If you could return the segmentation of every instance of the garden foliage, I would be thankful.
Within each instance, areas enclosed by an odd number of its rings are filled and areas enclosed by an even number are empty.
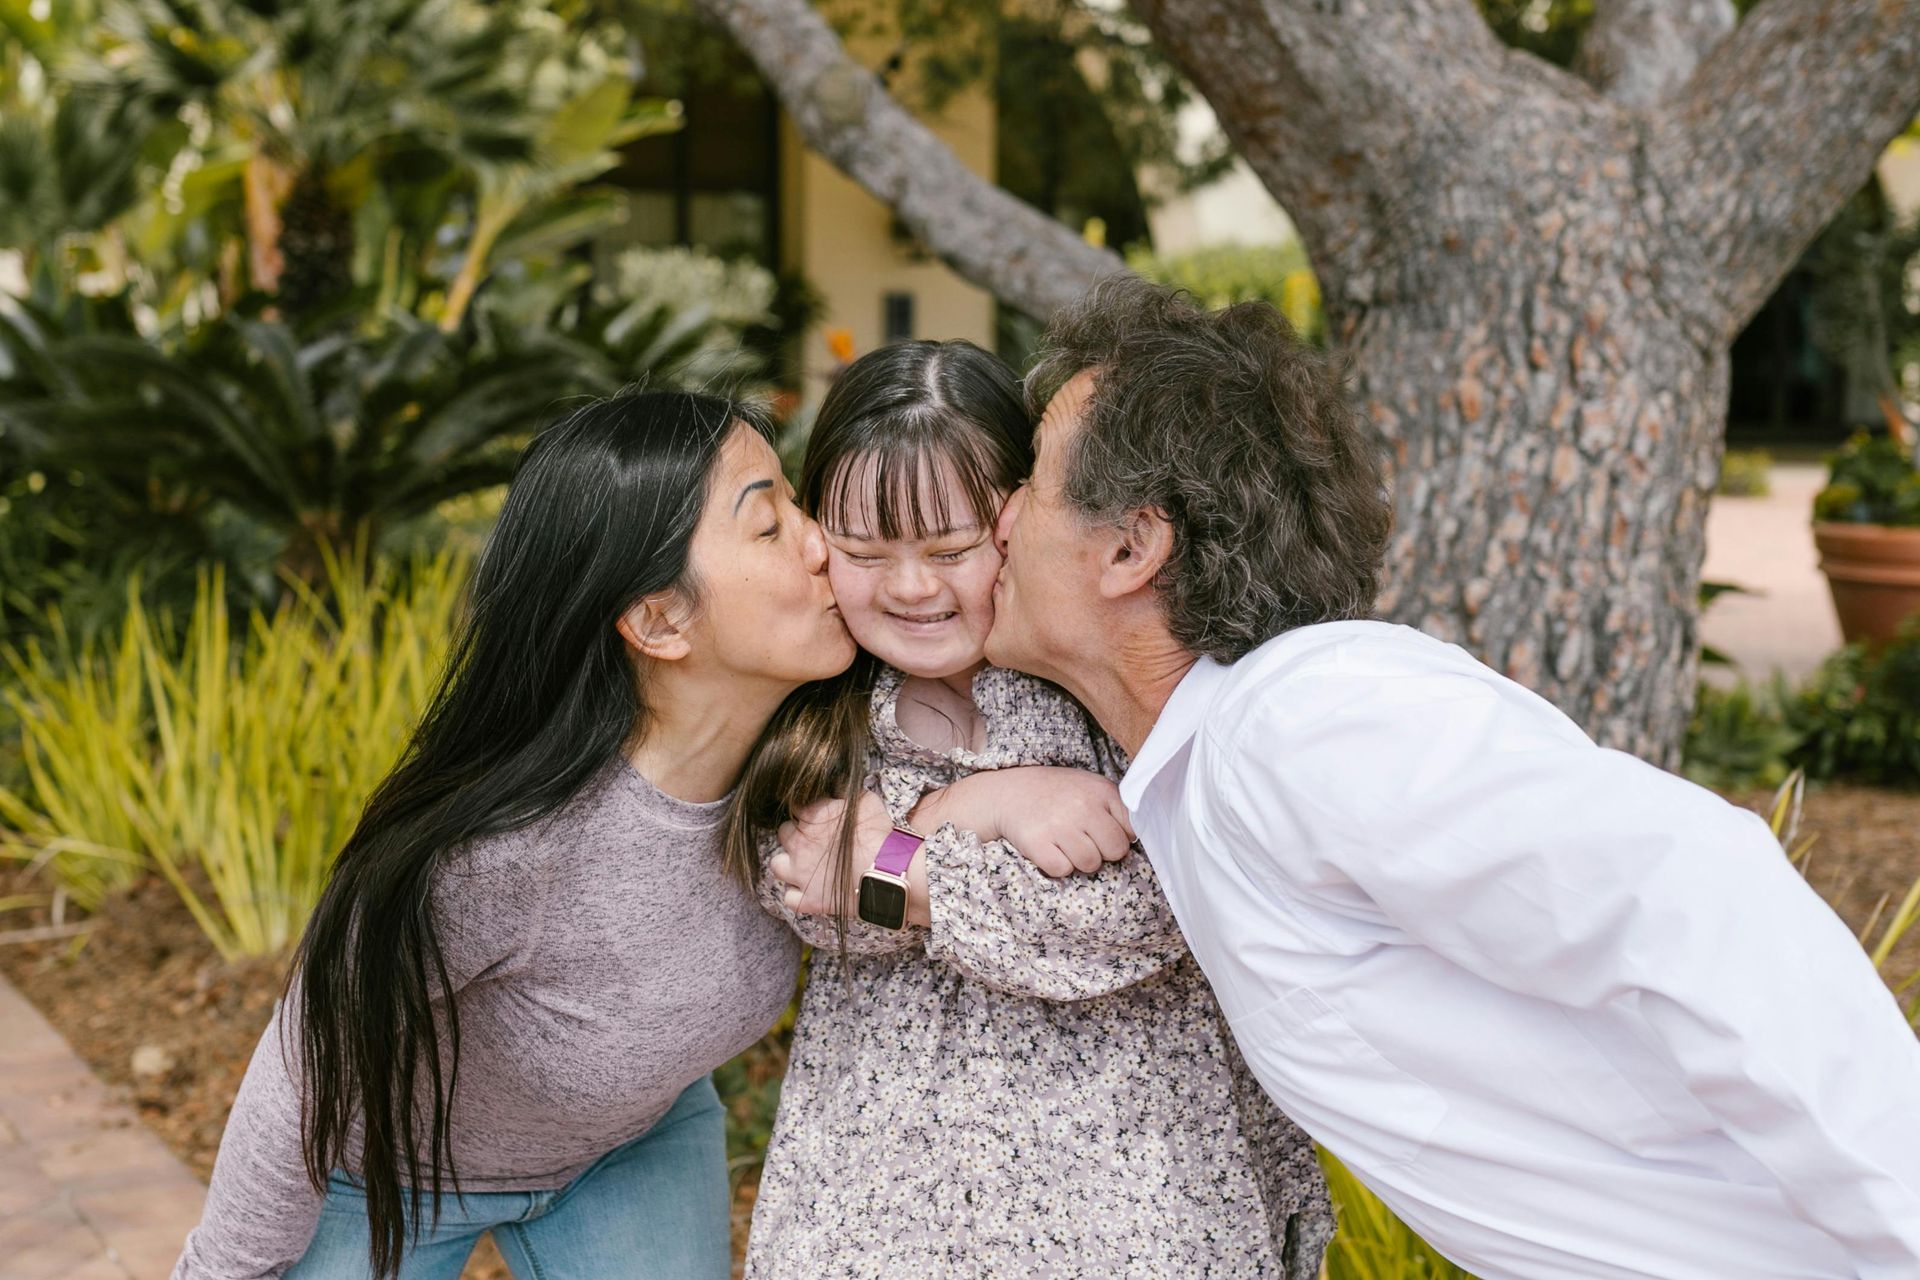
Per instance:
[[[1715,493],[1723,496],[1764,497],[1770,493],[1772,458],[1768,451],[1761,449],[1729,449],[1723,455]]]
[[[1278,308],[1302,337],[1321,343],[1326,337],[1318,283],[1302,247],[1295,242],[1273,246],[1223,245],[1172,256],[1137,254],[1129,258],[1129,266],[1147,278],[1188,291],[1205,307],[1215,308],[1246,301],[1265,301]]]
[[[1786,722],[1801,739],[1793,754],[1814,777],[1847,777],[1874,784],[1911,787],[1920,786],[1920,619],[1876,654],[1852,645],[1827,661],[1813,679],[1786,704]]]
[[[1324,1280],[1473,1280],[1471,1274],[1450,1262],[1411,1230],[1330,1153],[1321,1150],[1320,1160],[1336,1210],[1337,1230],[1325,1259]]]
[[[1920,470],[1909,450],[1891,436],[1857,433],[1830,460],[1829,482],[1815,498],[1814,514],[1817,520],[1901,526],[1920,526]]]
[[[278,955],[300,934],[328,871],[374,787],[395,762],[440,675],[466,580],[467,561],[455,553],[403,567],[326,556],[326,596],[300,583],[272,613],[255,611],[234,635],[218,568],[203,575],[191,614],[180,625],[132,600],[118,634],[95,643],[70,643],[56,622],[50,643],[35,639],[5,655],[15,685],[6,695],[19,719],[26,784],[19,790],[0,789],[0,851],[44,864],[80,905],[90,908],[130,877],[151,869],[168,879],[222,956]]]
[[[1843,779],[1896,787],[1920,787],[1920,621],[1914,621],[1894,641],[1876,652],[1858,644],[1839,651],[1797,689],[1780,678],[1759,687],[1743,682],[1726,691],[1703,684],[1687,740],[1683,770],[1693,780],[1724,790],[1775,785],[1795,766],[1816,779]]]

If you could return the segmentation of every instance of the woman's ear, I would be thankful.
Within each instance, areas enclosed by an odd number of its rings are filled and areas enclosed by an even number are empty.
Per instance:
[[[1111,530],[1109,545],[1103,548],[1099,588],[1102,595],[1111,599],[1121,599],[1149,588],[1170,558],[1173,550],[1173,535],[1170,521],[1165,512],[1156,508],[1135,510]]]
[[[691,651],[691,641],[688,632],[691,614],[675,592],[667,591],[645,597],[629,608],[616,622],[617,630],[630,647],[649,659],[671,661],[684,659]]]

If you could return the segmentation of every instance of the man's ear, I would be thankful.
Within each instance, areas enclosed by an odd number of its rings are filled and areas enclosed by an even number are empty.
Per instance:
[[[629,646],[647,658],[662,661],[675,661],[685,658],[691,651],[691,641],[687,631],[692,615],[676,592],[664,591],[642,598],[621,615],[616,624],[617,629]]]
[[[1165,512],[1155,507],[1133,511],[1111,531],[1110,540],[1102,550],[1100,589],[1102,595],[1111,599],[1123,598],[1149,588],[1172,555],[1173,535],[1170,521]]]

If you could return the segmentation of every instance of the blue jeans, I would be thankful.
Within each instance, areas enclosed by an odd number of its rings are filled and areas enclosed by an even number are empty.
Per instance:
[[[401,1263],[400,1280],[457,1280],[480,1236],[489,1230],[517,1280],[729,1280],[731,1269],[729,1193],[724,1140],[724,1114],[709,1077],[687,1088],[669,1111],[649,1132],[609,1152],[566,1186],[553,1190],[444,1194],[436,1226],[423,1199],[421,1233]],[[369,1275],[369,1234],[364,1195],[356,1181],[338,1171],[332,1177],[317,1230],[303,1258],[285,1273],[286,1280],[360,1280]]]

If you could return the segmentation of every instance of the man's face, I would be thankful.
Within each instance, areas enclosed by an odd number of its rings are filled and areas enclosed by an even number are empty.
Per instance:
[[[986,658],[996,665],[1016,669],[1072,687],[1069,657],[1074,648],[1085,643],[1099,613],[1100,540],[1066,503],[1063,492],[1065,458],[1081,426],[1081,414],[1093,388],[1094,374],[1086,370],[1065,384],[1046,407],[1034,438],[1036,457],[1032,478],[1005,504],[994,533],[1006,556],[994,590],[995,621],[986,643]]]

